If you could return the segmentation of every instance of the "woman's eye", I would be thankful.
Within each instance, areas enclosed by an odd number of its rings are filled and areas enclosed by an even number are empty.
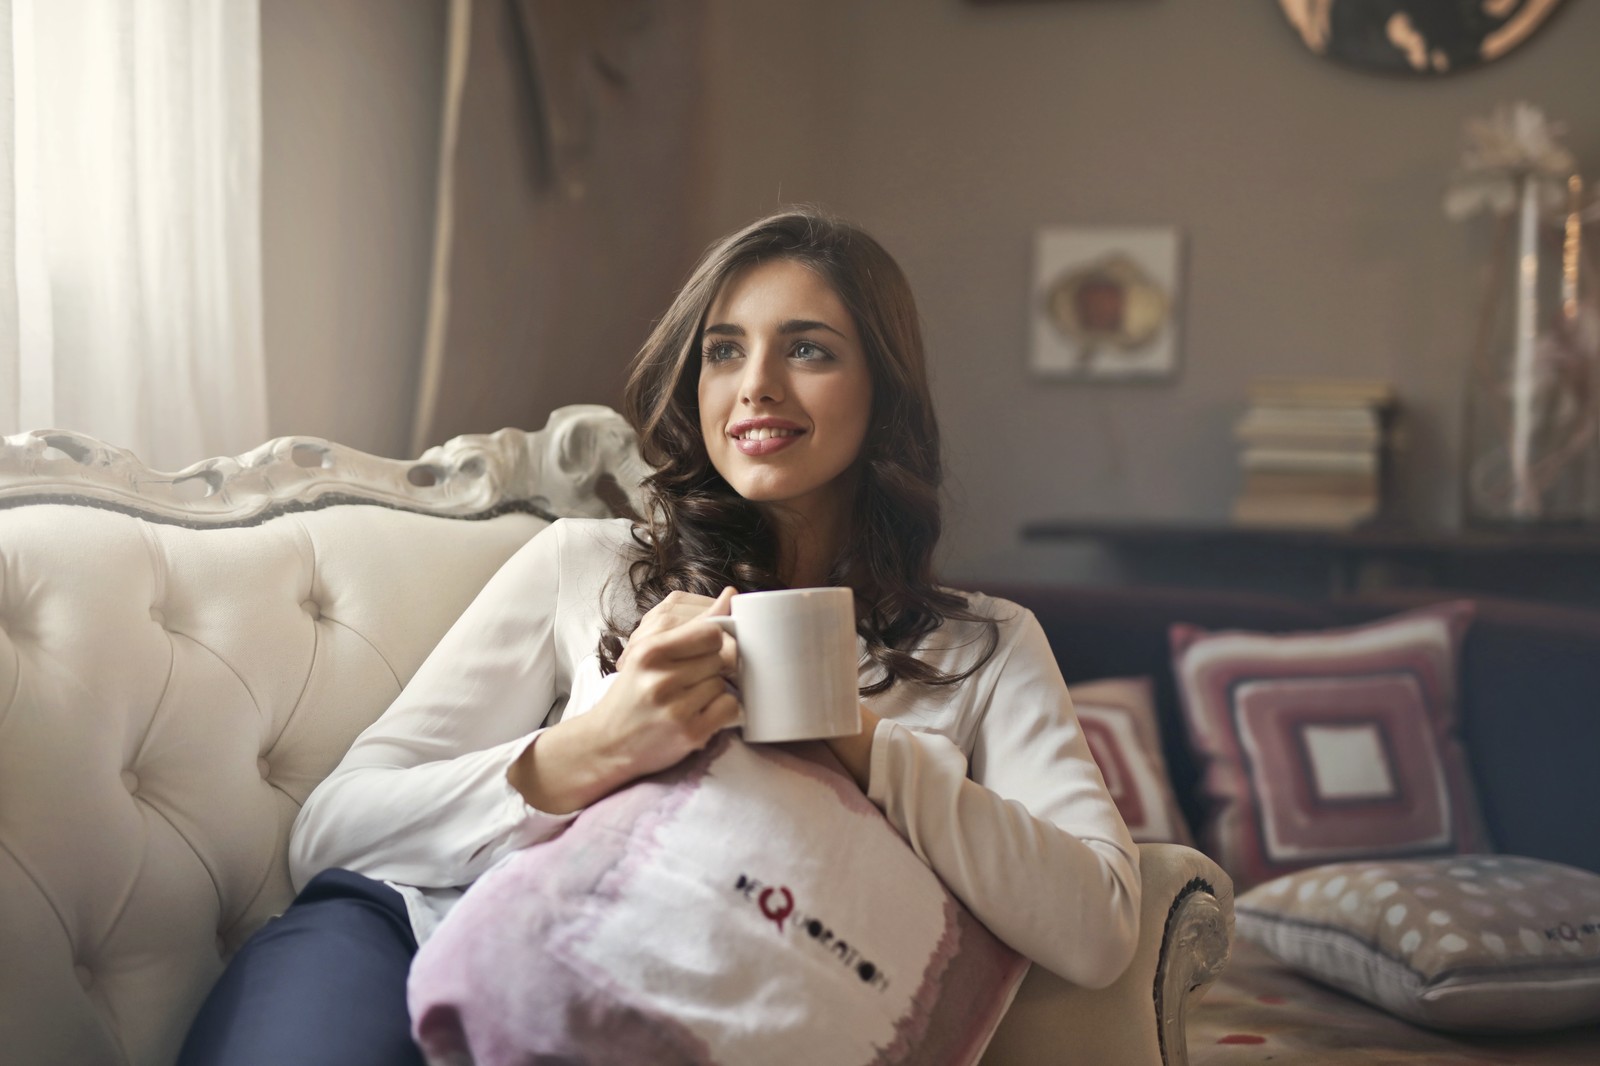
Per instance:
[[[801,341],[795,346],[794,351],[795,356],[803,360],[819,360],[831,358],[831,353],[817,344],[805,341]]]
[[[720,362],[733,358],[737,353],[733,345],[725,342],[705,346],[703,354],[706,362]]]

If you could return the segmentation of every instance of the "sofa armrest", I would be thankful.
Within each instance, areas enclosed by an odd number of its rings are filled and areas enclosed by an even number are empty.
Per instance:
[[[1041,1066],[1048,1063],[1095,1063],[1101,1066],[1186,1066],[1185,1010],[1220,973],[1227,961],[1234,923],[1232,880],[1211,860],[1192,848],[1165,844],[1140,845],[1142,890],[1139,943],[1132,963],[1116,982],[1104,989],[1090,990],[1075,986],[1037,965],[1031,969],[982,1060],[985,1066]]]

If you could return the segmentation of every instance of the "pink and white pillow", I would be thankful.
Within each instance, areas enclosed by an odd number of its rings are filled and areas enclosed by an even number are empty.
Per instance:
[[[1069,689],[1081,727],[1109,791],[1134,841],[1141,843],[1173,843],[1192,846],[1193,839],[1176,800],[1164,759],[1150,679],[1144,678],[1114,678],[1072,685]]]
[[[536,1061],[611,1063],[975,1064],[1028,967],[963,908],[847,776],[824,744],[750,745],[726,733],[670,771],[642,780],[587,809],[555,840],[515,853],[479,879],[420,950],[411,969],[408,996],[415,1037],[429,1062],[485,1066]]]
[[[1202,765],[1202,791],[1209,809],[1201,844],[1243,888],[1296,870],[1342,860],[1487,851],[1487,840],[1457,730],[1456,663],[1460,642],[1474,612],[1470,600],[1413,610],[1366,626],[1290,634],[1205,631],[1185,624],[1173,627],[1174,668],[1192,746]]]

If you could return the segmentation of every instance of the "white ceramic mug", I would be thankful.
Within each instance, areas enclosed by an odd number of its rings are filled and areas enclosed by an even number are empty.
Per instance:
[[[743,710],[740,722],[746,741],[779,742],[853,735],[861,730],[858,690],[858,662],[853,591],[844,587],[824,587],[736,594],[731,601],[731,615],[708,618],[733,635],[739,650],[738,682]]]

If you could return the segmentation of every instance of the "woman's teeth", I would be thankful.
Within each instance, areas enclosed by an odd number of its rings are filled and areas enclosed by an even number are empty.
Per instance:
[[[763,428],[748,431],[739,435],[738,440],[761,441],[776,437],[787,437],[799,435],[801,431],[797,429],[771,429]]]

